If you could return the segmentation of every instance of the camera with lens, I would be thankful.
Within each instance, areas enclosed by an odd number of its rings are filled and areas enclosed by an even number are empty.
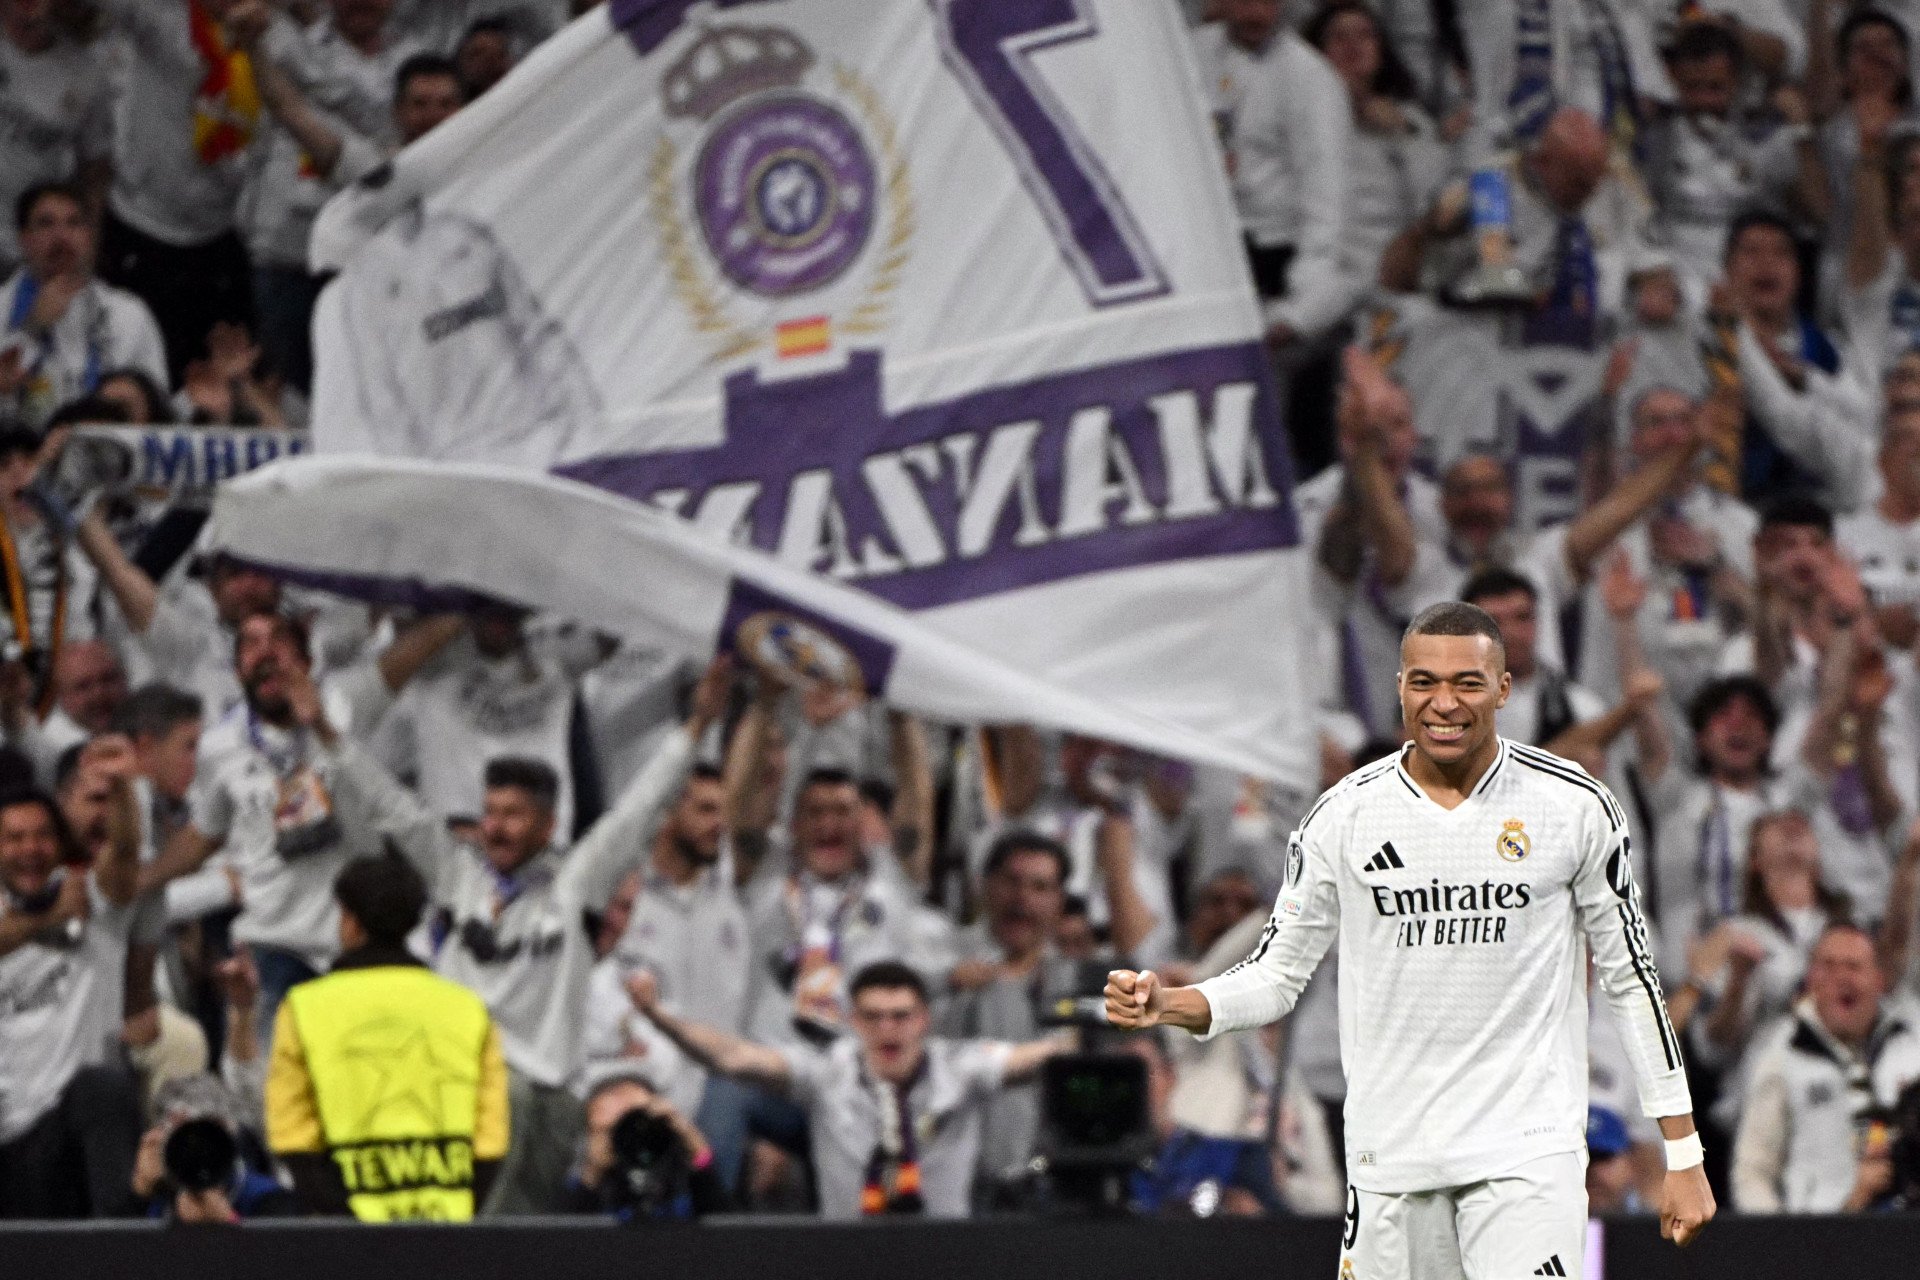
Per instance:
[[[163,1148],[162,1159],[167,1175],[179,1189],[195,1193],[229,1188],[240,1163],[240,1153],[235,1137],[220,1120],[203,1116],[186,1120],[177,1125],[168,1136]]]
[[[1053,1204],[1064,1211],[1088,1214],[1118,1214],[1126,1211],[1129,1177],[1154,1155],[1157,1146],[1150,1112],[1147,1063],[1136,1054],[1121,1052],[1085,1052],[1052,1057],[1043,1067],[1040,1085],[1042,1117],[1037,1151],[1045,1165]]]
[[[690,1162],[681,1137],[668,1121],[642,1107],[632,1107],[617,1120],[609,1136],[615,1161],[606,1175],[606,1187],[622,1217],[635,1220],[689,1216],[691,1209],[689,1190]]]

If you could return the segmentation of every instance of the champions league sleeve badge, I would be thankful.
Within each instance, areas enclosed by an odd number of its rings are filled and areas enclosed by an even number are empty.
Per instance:
[[[838,335],[879,333],[910,251],[915,218],[906,165],[875,89],[853,69],[835,64],[824,68],[800,38],[779,28],[729,25],[706,28],[661,78],[663,107],[669,122],[684,122],[663,132],[650,163],[650,202],[674,289],[700,331],[714,340],[714,360],[731,360],[769,346],[779,359],[829,352]],[[826,294],[790,315],[766,305]]]

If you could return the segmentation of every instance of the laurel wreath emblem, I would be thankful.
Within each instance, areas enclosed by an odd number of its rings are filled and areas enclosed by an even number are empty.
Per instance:
[[[772,332],[743,325],[728,308],[727,293],[698,255],[678,198],[681,151],[663,132],[648,165],[648,204],[661,236],[661,247],[673,289],[690,314],[695,330],[713,340],[712,362],[727,362],[752,353],[772,342]],[[849,67],[835,65],[833,81],[851,103],[879,153],[888,226],[870,277],[856,304],[835,320],[842,333],[875,334],[883,330],[893,298],[911,256],[917,216],[907,165],[896,130],[872,85]]]

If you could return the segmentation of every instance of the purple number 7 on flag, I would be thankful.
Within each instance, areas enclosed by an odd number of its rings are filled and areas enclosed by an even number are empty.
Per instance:
[[[934,0],[944,57],[1012,157],[1092,305],[1106,307],[1166,293],[1167,281],[1114,183],[1030,59],[1036,51],[1098,35],[1098,28],[1079,0]]]

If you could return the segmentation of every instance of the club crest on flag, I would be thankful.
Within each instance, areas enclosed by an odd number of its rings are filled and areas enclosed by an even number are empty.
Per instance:
[[[706,28],[661,77],[661,98],[667,119],[688,125],[662,133],[650,165],[650,199],[676,294],[714,344],[714,359],[729,360],[769,346],[778,359],[825,353],[840,334],[874,334],[884,328],[890,297],[910,256],[915,217],[907,170],[892,124],[871,85],[849,66],[821,66],[813,51],[795,35],[780,28],[730,25]],[[769,314],[768,304],[831,290],[838,311],[792,318]]]
[[[1512,862],[1523,861],[1531,852],[1531,842],[1524,830],[1523,820],[1516,818],[1510,818],[1504,822],[1502,831],[1496,839],[1496,850],[1503,859]]]

